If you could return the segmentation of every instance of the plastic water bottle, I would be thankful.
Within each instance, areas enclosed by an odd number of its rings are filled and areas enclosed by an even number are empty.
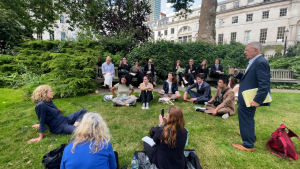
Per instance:
[[[138,159],[137,161],[136,156],[134,156],[132,161],[131,162],[131,169],[138,169],[139,168]]]

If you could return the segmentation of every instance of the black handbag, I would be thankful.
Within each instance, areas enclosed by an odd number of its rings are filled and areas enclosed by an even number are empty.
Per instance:
[[[217,96],[213,103],[214,106],[217,107],[221,104],[221,99]]]
[[[43,156],[42,164],[44,165],[46,169],[59,169],[60,167],[61,162],[63,154],[63,152],[65,148],[68,144],[62,144],[61,146],[51,151]]]

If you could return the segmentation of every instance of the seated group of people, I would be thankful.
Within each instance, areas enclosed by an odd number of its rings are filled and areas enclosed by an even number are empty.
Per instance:
[[[111,143],[110,142],[111,136],[106,123],[98,113],[89,113],[84,109],[76,112],[68,116],[64,116],[52,101],[53,95],[51,87],[47,85],[41,85],[33,91],[32,101],[37,104],[35,110],[40,124],[33,125],[32,127],[39,127],[39,138],[30,139],[28,142],[38,142],[43,139],[43,134],[47,129],[46,124],[52,133],[57,134],[72,134],[72,137],[69,143],[64,150],[60,168],[62,169],[69,168],[90,168],[113,169],[117,168],[116,157]],[[184,127],[185,123],[182,111],[178,106],[172,106],[164,116],[159,115],[159,122],[158,129],[153,136],[156,146],[151,147],[146,143],[144,143],[145,150],[150,162],[160,168],[184,169],[186,166],[186,160],[183,152],[187,138],[187,131]],[[149,90],[147,83],[139,86],[143,87],[147,90]]]
[[[173,70],[173,71],[178,73],[179,77],[179,80],[181,84],[181,87],[184,88],[184,84],[188,84],[189,86],[195,83],[196,83],[196,75],[201,74],[205,75],[204,76],[204,79],[206,79],[209,73],[209,69],[207,62],[207,60],[203,60],[201,64],[197,67],[194,64],[194,63],[193,59],[189,59],[189,64],[185,67],[182,65],[180,60],[177,60],[176,64]],[[215,64],[210,67],[211,68],[210,77],[219,79],[222,78],[223,74],[224,74],[223,69],[223,68],[220,64],[220,59],[216,59],[215,62]]]
[[[143,76],[146,75],[150,77],[154,80],[154,66],[152,63],[152,59],[149,59],[147,64],[145,64],[144,69],[144,71],[140,65],[139,67],[139,61],[135,61],[135,65],[133,66],[130,65],[130,63],[128,63],[126,57],[123,57],[119,64],[118,69],[118,77],[123,77],[121,76],[125,75],[129,77],[129,84],[131,84],[133,77],[137,77],[137,80],[138,84],[142,83],[143,81]],[[111,63],[111,57],[107,56],[106,60],[107,61],[102,64],[102,72],[104,79],[104,85],[102,86],[106,87],[108,85],[110,89],[112,86],[112,82],[115,76],[114,73],[114,65],[115,64]],[[157,85],[156,84],[153,80],[153,85]]]

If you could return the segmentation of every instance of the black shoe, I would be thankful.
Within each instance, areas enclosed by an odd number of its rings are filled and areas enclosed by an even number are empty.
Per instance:
[[[118,107],[118,105],[114,103],[114,107]]]
[[[129,106],[137,107],[136,106],[136,104],[129,104]]]
[[[204,113],[206,110],[206,108],[196,108],[195,110],[199,112],[200,112]]]

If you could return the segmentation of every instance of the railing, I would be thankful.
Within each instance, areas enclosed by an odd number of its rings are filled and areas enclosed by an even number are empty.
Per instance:
[[[295,79],[295,73],[293,71],[286,69],[271,69],[270,74],[271,72],[271,79]],[[245,73],[245,70],[247,69],[239,69],[239,70],[241,73]]]

